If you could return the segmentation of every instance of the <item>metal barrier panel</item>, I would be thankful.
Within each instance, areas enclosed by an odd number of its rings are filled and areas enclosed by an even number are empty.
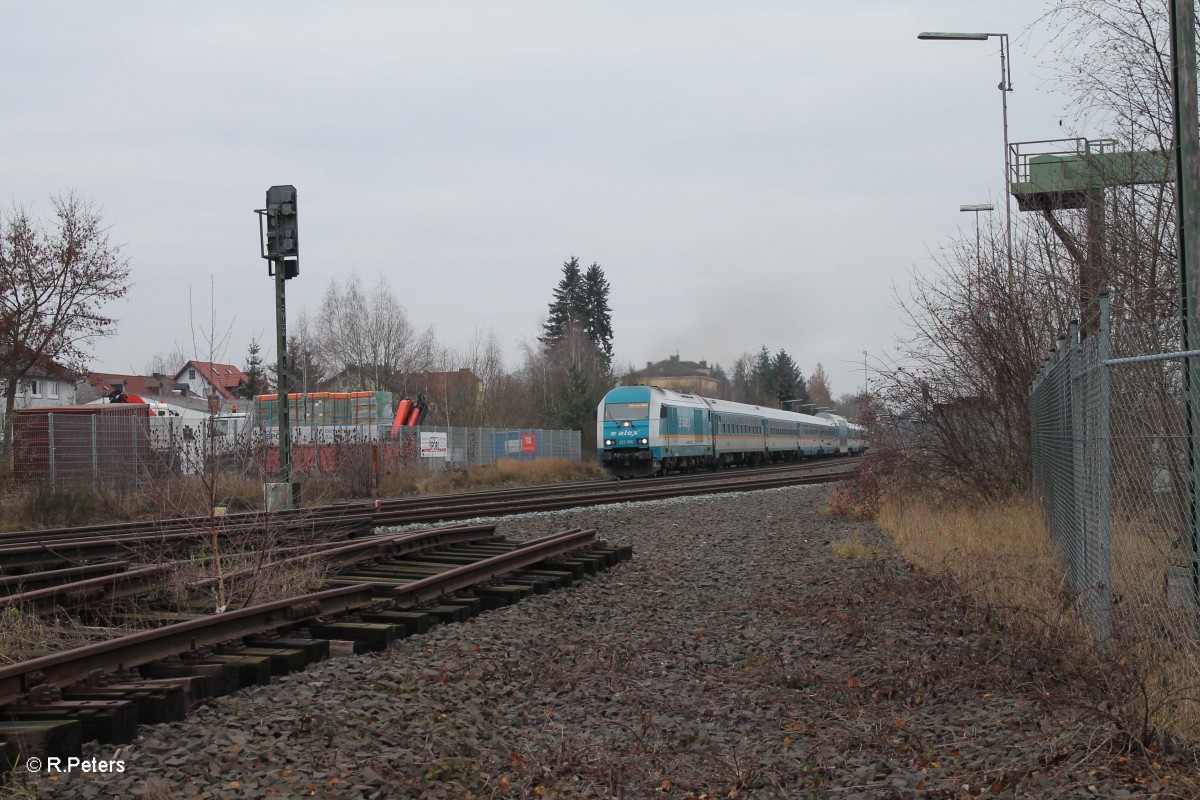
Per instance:
[[[275,429],[253,427],[229,432],[211,422],[189,426],[171,418],[49,413],[24,417],[19,415],[13,419],[15,481],[26,484],[47,483],[58,487],[76,483],[97,489],[119,486],[137,486],[170,474],[193,475],[214,469],[266,476],[278,469],[278,443]],[[467,427],[402,427],[393,438],[389,425],[299,425],[293,429],[293,466],[298,474],[340,474],[417,469],[433,471],[514,460],[530,461],[551,458],[581,461],[581,435],[580,431]]]
[[[131,488],[143,485],[151,478],[155,461],[151,447],[147,417],[48,412],[36,415],[16,415],[12,421],[14,481],[24,485],[47,484],[56,488],[81,486],[93,489]]]
[[[463,468],[475,465],[489,465],[505,460],[530,461],[549,458],[560,458],[579,462],[581,458],[581,434],[578,430],[506,429],[475,427],[407,426],[400,428],[393,437],[389,426],[381,425],[376,431],[382,451],[383,469],[417,468],[432,471],[448,468]],[[444,438],[444,454],[436,454],[427,447],[422,447],[422,434],[426,434],[423,442],[429,445],[431,436]]]

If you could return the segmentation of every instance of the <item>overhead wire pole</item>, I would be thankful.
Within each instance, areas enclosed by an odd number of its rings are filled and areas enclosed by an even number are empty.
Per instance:
[[[1180,272],[1180,301],[1183,352],[1189,353],[1197,343],[1197,331],[1193,329],[1200,317],[1200,209],[1200,134],[1197,109],[1197,67],[1195,37],[1195,15],[1192,0],[1170,0],[1175,184],[1178,259]],[[1200,410],[1196,401],[1196,357],[1184,357],[1184,392],[1188,466],[1187,479],[1188,507],[1185,538],[1188,545],[1189,573],[1193,599],[1200,606],[1200,500],[1197,496],[1197,470],[1200,465]]]
[[[1001,43],[1000,56],[1001,79],[998,86],[1002,96],[1002,117],[1004,160],[1004,178],[1006,209],[1006,238],[1008,277],[1010,287],[1014,279],[1012,237],[1011,193],[1010,188],[1012,177],[1008,130],[1007,109],[1007,94],[1012,91],[1011,64],[1008,35],[1004,33],[971,32],[967,33],[951,32],[923,32],[918,34],[919,40],[980,41],[986,41],[991,38],[999,38]]]

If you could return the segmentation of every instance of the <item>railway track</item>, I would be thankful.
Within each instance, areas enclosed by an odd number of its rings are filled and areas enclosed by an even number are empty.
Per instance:
[[[278,514],[240,514],[217,517],[181,518],[66,528],[0,533],[0,595],[27,591],[31,584],[42,586],[73,580],[72,569],[90,568],[115,574],[122,571],[101,566],[113,562],[155,566],[182,558],[198,546],[250,537],[269,540],[274,548],[293,541],[320,542],[354,539],[378,527],[424,524],[600,504],[729,491],[743,491],[835,479],[857,462],[851,459],[832,459],[771,468],[690,475],[650,481],[586,481],[537,487],[380,501],[378,508],[370,502],[341,504]],[[102,578],[89,586],[103,585]]]
[[[848,456],[823,460],[758,468],[671,476],[649,480],[586,480],[532,487],[520,487],[434,496],[382,499],[377,508],[374,501],[361,501],[266,514],[259,512],[228,513],[218,518],[225,529],[259,525],[269,516],[271,523],[287,530],[310,531],[322,525],[343,524],[366,517],[423,517],[414,521],[435,521],[438,511],[488,504],[500,507],[507,501],[518,502],[550,497],[607,493],[618,496],[652,484],[660,488],[719,482],[731,485],[769,475],[781,475],[826,470],[857,462]],[[171,517],[157,519],[57,528],[0,532],[0,566],[7,548],[30,544],[63,543],[79,540],[127,540],[138,537],[168,537],[177,533],[190,533],[209,527],[210,517]]]
[[[668,480],[584,482],[531,489],[505,490],[359,504],[280,515],[275,532],[309,536],[310,542],[275,548],[269,561],[222,576],[223,589],[235,597],[239,586],[253,584],[263,573],[316,563],[329,574],[321,591],[214,613],[179,611],[148,614],[159,626],[0,668],[0,764],[33,754],[77,755],[80,741],[124,742],[131,738],[138,722],[175,720],[196,704],[247,683],[260,683],[334,653],[386,647],[389,641],[568,583],[633,555],[631,548],[615,549],[595,540],[595,530],[573,530],[525,543],[497,539],[493,525],[460,523],[408,532],[386,531],[390,527],[680,496],[751,490],[839,479],[853,463],[833,460],[801,466],[688,476]],[[0,614],[8,607],[24,614],[94,614],[97,609],[119,610],[158,590],[178,564],[163,555],[181,555],[213,531],[209,518],[0,534]],[[220,534],[246,533],[261,514],[221,518]],[[196,581],[193,590],[211,590],[214,577]],[[138,562],[151,552],[159,561]]]
[[[633,548],[611,548],[595,538],[595,530],[572,529],[524,543],[497,539],[493,526],[455,526],[438,529],[373,537],[296,557],[329,559],[340,566],[321,591],[195,618],[0,667],[0,763],[17,763],[31,756],[79,756],[82,741],[130,742],[138,724],[178,720],[197,704],[245,685],[260,684],[333,654],[382,649],[401,636],[423,632],[434,624],[457,621],[569,583],[631,557]]]

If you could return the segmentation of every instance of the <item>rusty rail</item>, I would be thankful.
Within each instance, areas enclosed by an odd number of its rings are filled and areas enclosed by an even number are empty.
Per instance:
[[[0,667],[0,706],[14,701],[41,684],[66,687],[97,674],[129,669],[183,652],[330,614],[342,612],[377,602],[370,583],[323,591],[292,599],[287,599],[166,626],[7,666]]]
[[[594,541],[596,533],[594,529],[575,529],[528,542],[509,552],[463,566],[392,589],[392,598],[397,608],[408,608],[481,583],[550,558],[578,549]]]

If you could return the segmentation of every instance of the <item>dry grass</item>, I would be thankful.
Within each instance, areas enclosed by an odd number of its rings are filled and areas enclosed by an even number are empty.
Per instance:
[[[932,573],[949,573],[976,598],[990,605],[1031,611],[1047,619],[1062,617],[1067,589],[1061,562],[1042,521],[1040,512],[1033,503],[1018,498],[996,505],[973,504],[956,507],[945,507],[926,499],[900,501],[891,498],[881,504],[877,521],[881,528],[893,538],[906,559]]]
[[[1162,587],[1166,547],[1161,534],[1127,521],[1115,521],[1112,542],[1114,595],[1112,636],[1104,646],[1097,645],[1084,625],[1079,606],[1088,599],[1071,596],[1062,562],[1034,502],[1020,498],[993,504],[973,503],[950,508],[927,499],[907,497],[902,501],[893,498],[882,501],[876,522],[896,543],[905,558],[929,572],[949,575],[977,602],[994,610],[998,618],[1021,636],[1054,643],[1065,663],[1099,663],[1107,665],[1108,714],[1119,720],[1132,739],[1147,744],[1162,741],[1200,743],[1200,652],[1195,632],[1181,636],[1180,609],[1171,607]]]
[[[230,610],[310,593],[322,587],[328,573],[328,566],[318,558],[289,560],[284,563],[267,551],[225,552],[222,557],[222,572],[226,589],[226,604]],[[170,611],[210,613],[220,604],[215,563],[211,557],[197,557],[176,563],[161,589],[149,599],[157,609]]]
[[[0,611],[0,663],[14,663],[34,657],[38,653],[53,649],[52,635],[50,630],[37,616],[26,614],[15,608],[8,607]]]
[[[864,559],[878,557],[881,552],[879,548],[865,542],[860,534],[854,533],[847,537],[831,542],[831,552],[834,557],[850,559]]]
[[[553,484],[601,476],[599,468],[590,464],[586,465],[564,459],[543,459],[534,461],[501,460],[489,465],[476,465],[460,471],[446,471],[430,474],[424,481],[417,481],[421,494],[437,494],[455,491],[468,491]]]
[[[0,530],[19,530],[92,524],[137,519],[200,515],[208,513],[211,493],[201,477],[170,475],[159,478],[140,488],[115,489],[103,488],[94,490],[86,485],[11,487],[6,490],[0,506]],[[262,506],[262,479],[234,473],[220,473],[215,494],[218,505],[224,505],[231,511],[254,509]]]
[[[263,476],[226,471],[218,473],[215,491],[202,476],[164,475],[138,490],[92,490],[89,486],[39,487],[22,488],[8,484],[0,501],[0,531],[33,529],[174,516],[200,516],[210,513],[212,505],[224,506],[231,512],[263,509]],[[490,465],[434,472],[419,468],[381,475],[377,495],[383,497],[406,497],[508,487],[531,486],[598,477],[602,474],[596,466],[562,459],[544,459],[535,461],[502,460]],[[305,506],[314,507],[357,497],[345,478],[332,472],[301,476]]]
[[[32,613],[26,613],[17,608],[7,607],[0,611],[0,664],[16,663],[34,658],[83,646],[97,641],[135,632],[134,628],[129,626],[113,627],[90,627],[67,620],[43,619]]]

